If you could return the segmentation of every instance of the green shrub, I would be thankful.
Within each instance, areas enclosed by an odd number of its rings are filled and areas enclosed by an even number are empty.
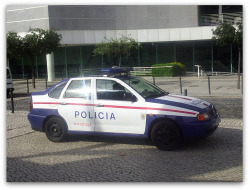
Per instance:
[[[171,67],[164,67],[156,68],[152,68],[152,76],[154,77],[158,77],[175,76],[181,76],[185,75],[185,70],[186,72],[185,65],[182,64],[178,62],[174,62],[172,63],[164,63],[152,65],[152,67],[167,66],[173,66]]]

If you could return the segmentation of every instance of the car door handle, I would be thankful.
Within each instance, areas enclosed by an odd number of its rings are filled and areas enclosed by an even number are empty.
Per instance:
[[[104,105],[100,104],[96,104],[95,107],[104,107]]]
[[[67,105],[67,103],[65,102],[61,102],[60,105]]]

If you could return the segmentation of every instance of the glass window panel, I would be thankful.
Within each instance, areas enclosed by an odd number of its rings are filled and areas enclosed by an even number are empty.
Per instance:
[[[87,80],[72,80],[68,87],[66,91],[65,90],[64,98],[80,98],[88,100],[91,100],[91,80],[89,79],[85,79]]]
[[[97,99],[108,100],[113,100],[126,101],[130,101],[132,96],[132,93],[119,83],[115,82],[117,81],[110,80],[106,80],[98,79],[97,82],[97,87],[96,85],[97,93]]]
[[[63,83],[57,86],[53,89],[51,91],[50,90],[49,97],[57,99],[59,98],[61,93],[63,89],[67,83],[66,81],[65,83]]]

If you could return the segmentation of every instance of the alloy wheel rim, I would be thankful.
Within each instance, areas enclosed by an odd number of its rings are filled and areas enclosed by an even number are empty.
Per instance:
[[[60,127],[55,123],[53,124],[52,124],[50,128],[50,132],[51,136],[56,137],[60,137],[60,136],[62,133],[62,131]]]
[[[173,137],[170,130],[166,127],[162,127],[162,128],[158,130],[157,134],[157,138],[160,143],[167,144],[171,142],[172,142],[173,138]]]

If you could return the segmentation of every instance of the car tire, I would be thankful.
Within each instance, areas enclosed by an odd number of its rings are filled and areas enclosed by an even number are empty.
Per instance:
[[[181,145],[182,141],[182,138],[181,133],[177,125],[173,122],[164,120],[165,121],[160,121],[155,124],[152,129],[151,134],[151,139],[154,145],[161,150],[168,151],[173,150],[177,148]]]
[[[51,118],[45,123],[45,133],[48,139],[53,142],[61,142],[65,140],[66,140],[67,136],[68,136],[66,127],[64,121],[62,119],[55,117]]]

